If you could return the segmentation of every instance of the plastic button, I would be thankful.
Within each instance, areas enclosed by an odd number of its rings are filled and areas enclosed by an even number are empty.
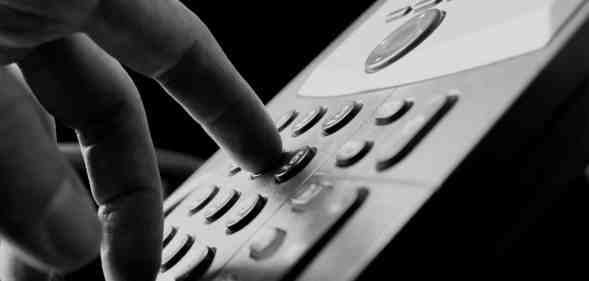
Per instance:
[[[369,152],[373,145],[373,143],[368,141],[351,140],[345,143],[336,154],[336,166],[341,167],[346,167],[350,166],[354,164],[360,160]]]
[[[163,235],[163,241],[162,243],[164,247],[168,244],[177,233],[177,229],[174,227],[166,223],[164,224]]]
[[[379,157],[377,160],[377,170],[383,170],[392,166],[401,160],[425,135],[451,108],[458,98],[457,96],[444,96],[433,99],[422,113],[409,120],[395,137],[391,140],[386,142],[383,147],[378,153]]]
[[[242,197],[240,201],[238,202],[235,210],[226,222],[227,231],[230,233],[233,233],[238,231],[244,227],[256,217],[261,211],[266,203],[266,198],[258,194],[254,196]]]
[[[309,164],[316,153],[316,149],[309,146],[306,146],[294,152],[288,162],[282,166],[274,176],[276,182],[279,183],[285,182],[301,171]]]
[[[412,7],[414,11],[418,12],[420,11],[434,6],[443,1],[441,0],[420,0],[415,3],[414,3]]]
[[[213,222],[222,216],[236,203],[239,198],[240,193],[233,189],[222,189],[219,193],[208,208],[205,213],[205,217],[208,223]]]
[[[208,204],[212,201],[219,191],[219,187],[215,185],[211,185],[200,189],[196,191],[189,197],[187,201],[190,207],[189,213],[192,215],[196,213],[202,209]]]
[[[292,136],[295,137],[300,135],[304,133],[314,126],[322,117],[326,111],[325,107],[321,106],[317,106],[312,110],[308,112],[305,116],[292,127]]]
[[[163,280],[198,280],[207,271],[215,256],[215,249],[202,244],[198,241],[194,241],[182,259],[166,271],[160,279]]]
[[[277,129],[280,133],[282,131],[291,124],[298,115],[298,112],[294,110],[290,110],[279,118],[275,123]]]
[[[384,20],[388,23],[398,19],[408,14],[412,11],[412,8],[410,6],[406,6],[408,7],[401,8],[389,13],[386,16],[386,20]]]
[[[162,251],[162,270],[165,270],[171,267],[179,261],[186,253],[192,244],[194,240],[190,236],[186,235],[177,235],[170,242]]]
[[[375,120],[376,125],[387,125],[392,123],[399,119],[408,112],[412,105],[412,102],[404,100],[392,100],[386,102],[380,106],[378,108],[376,113]]]
[[[279,249],[283,242],[286,235],[286,233],[283,229],[273,227],[271,228],[266,227],[261,230],[254,236],[253,241],[249,248],[250,250],[250,257],[255,260],[261,260],[266,259],[270,257]]]
[[[304,188],[297,193],[290,201],[292,206],[292,210],[296,212],[303,212],[313,199],[317,197],[321,192],[327,189],[330,189],[334,186],[330,183],[326,182],[320,183],[312,183],[306,184]]]
[[[353,119],[358,113],[362,109],[362,104],[358,102],[354,101],[345,105],[342,109],[328,118],[322,125],[323,135],[329,135],[334,133],[343,127]]]
[[[444,17],[445,13],[437,9],[430,9],[411,18],[392,32],[380,43],[375,48],[366,59],[365,66],[365,73],[371,73],[376,72],[395,62],[416,47],[430,35],[440,24]]]

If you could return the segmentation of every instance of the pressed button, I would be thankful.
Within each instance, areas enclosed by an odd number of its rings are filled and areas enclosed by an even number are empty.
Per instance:
[[[392,123],[399,119],[408,112],[411,107],[413,103],[411,101],[403,100],[390,100],[378,107],[375,117],[375,121],[376,125],[387,125]]]
[[[294,110],[290,110],[279,118],[276,122],[276,127],[279,132],[281,132],[282,131],[292,123],[298,115],[298,112]]]
[[[327,119],[325,121],[322,125],[323,135],[329,135],[334,133],[340,129],[352,120],[358,113],[361,110],[362,104],[358,102],[354,101],[345,105],[343,108],[331,116]]]
[[[408,6],[396,10],[387,14],[386,17],[386,23],[391,22],[400,18],[408,14],[412,11],[412,7]]]
[[[416,2],[415,2],[412,7],[414,11],[418,12],[420,11],[434,6],[443,1],[441,0],[420,0]]]
[[[250,252],[250,257],[255,260],[261,260],[266,259],[270,257],[279,249],[283,242],[286,235],[285,231],[279,228],[273,227],[266,227],[259,231],[253,238],[253,240],[249,248]]]
[[[192,244],[194,240],[190,236],[183,234],[185,235],[178,235],[173,238],[167,246],[163,249],[161,261],[162,261],[162,270],[165,270],[171,267],[179,261],[186,253]]]
[[[386,67],[399,59],[416,47],[430,35],[440,24],[444,17],[445,13],[437,9],[430,9],[413,17],[390,33],[384,40],[379,43],[366,59],[365,68],[365,73],[374,73]]]
[[[295,137],[300,135],[304,133],[314,126],[322,117],[326,111],[325,107],[321,106],[317,106],[312,110],[307,113],[300,121],[293,125],[292,130],[292,136]]]
[[[301,171],[310,163],[316,152],[316,149],[309,146],[305,146],[291,154],[292,155],[287,163],[280,167],[274,176],[276,182],[281,183],[288,180]]]
[[[163,241],[162,243],[164,247],[168,244],[177,233],[177,229],[174,227],[166,223],[164,224],[163,235]]]
[[[219,190],[219,187],[215,185],[211,185],[204,188],[199,189],[192,194],[187,201],[190,207],[189,212],[191,215],[196,213],[204,208],[208,204],[210,203],[217,194]]]
[[[352,140],[345,143],[339,150],[336,155],[336,166],[341,167],[346,167],[350,166],[354,164],[360,160],[369,152],[373,145],[373,143],[368,141]]]
[[[207,246],[198,241],[194,241],[189,249],[183,258],[170,268],[164,272],[163,280],[196,280],[200,279],[210,266],[215,256],[215,249]]]
[[[422,113],[409,120],[403,127],[400,132],[391,139],[386,141],[378,151],[377,166],[377,170],[383,170],[392,166],[402,159],[427,133],[451,108],[458,98],[457,96],[443,96],[433,99]]]
[[[266,198],[258,194],[254,196],[242,197],[238,203],[235,209],[226,222],[226,226],[229,233],[233,233],[240,230],[244,227],[256,217],[262,210],[266,203]]]
[[[331,183],[327,182],[323,182],[319,183],[311,182],[313,183],[306,184],[304,188],[297,193],[295,195],[290,201],[292,206],[292,210],[296,212],[300,212],[304,211],[311,201],[319,195],[323,191],[329,189],[333,187]]]
[[[239,198],[240,193],[233,189],[222,189],[216,197],[211,203],[211,204],[208,208],[205,213],[205,217],[208,222],[214,222],[222,216],[236,203]]]

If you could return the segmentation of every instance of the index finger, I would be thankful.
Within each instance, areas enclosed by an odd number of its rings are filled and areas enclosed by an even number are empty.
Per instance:
[[[258,172],[271,168],[280,158],[282,149],[281,140],[273,123],[265,111],[262,103],[231,63],[205,25],[189,10],[177,0],[136,0],[130,1],[102,0],[84,29],[100,46],[128,66],[139,72],[156,79],[216,141],[231,156],[247,170]]]

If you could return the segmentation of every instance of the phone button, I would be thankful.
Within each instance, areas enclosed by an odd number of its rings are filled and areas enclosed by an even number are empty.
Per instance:
[[[286,235],[285,231],[279,228],[271,227],[266,227],[259,231],[255,236],[249,248],[250,252],[250,258],[257,260],[261,260],[266,259],[272,256],[279,249],[283,242]]]
[[[209,208],[205,211],[205,217],[207,222],[211,223],[215,221],[224,215],[238,200],[240,196],[239,192],[233,189],[222,189],[211,204]]]
[[[380,171],[387,169],[399,162],[404,156],[412,150],[427,133],[451,108],[457,100],[458,96],[441,96],[433,99],[422,113],[414,117],[407,122],[398,134],[385,143],[378,153],[380,156],[377,160],[376,168]]]
[[[408,112],[411,107],[413,103],[411,101],[403,100],[390,100],[378,107],[375,118],[375,124],[381,126],[390,124],[394,122],[399,119]]]
[[[258,194],[254,196],[242,197],[240,201],[238,202],[235,210],[226,222],[227,232],[230,233],[234,233],[240,230],[244,227],[250,222],[261,212],[264,207],[266,203],[266,198]]]
[[[293,212],[303,212],[311,202],[321,194],[324,190],[333,188],[332,184],[328,182],[324,182],[318,183],[313,182],[313,183],[306,184],[304,188],[297,193],[290,201],[292,208]]]
[[[163,235],[163,243],[162,241],[163,247],[164,247],[168,244],[177,233],[178,232],[177,228],[174,227],[166,223],[164,224]]]
[[[439,25],[445,16],[445,12],[437,9],[430,9],[426,11],[418,14],[410,19],[390,33],[385,39],[374,48],[365,61],[365,73],[374,73],[393,63],[411,51],[427,38]]]
[[[285,182],[297,174],[305,168],[309,164],[316,153],[316,149],[310,146],[306,146],[300,149],[299,149],[293,153],[288,162],[278,169],[274,176],[275,182],[280,183]]]
[[[162,261],[162,270],[168,269],[178,262],[186,253],[195,240],[188,235],[184,234],[182,235],[178,235],[174,237],[167,246],[163,249],[161,261]]]
[[[307,113],[304,117],[293,126],[292,131],[292,137],[296,137],[303,134],[315,125],[323,116],[326,112],[326,108],[322,106],[317,106],[312,110]]]
[[[361,103],[354,101],[347,104],[339,111],[328,118],[322,125],[323,135],[327,136],[334,133],[343,127],[348,123],[358,114],[362,107]]]
[[[188,198],[187,203],[190,207],[189,214],[192,215],[196,213],[205,207],[216,196],[219,191],[219,187],[215,185],[211,185],[204,188],[197,190]]]
[[[352,165],[361,160],[371,149],[373,145],[373,142],[367,141],[352,140],[345,143],[336,154],[336,166],[341,167],[347,167]]]
[[[198,241],[194,241],[185,255],[181,260],[166,271],[163,274],[158,280],[196,280],[202,277],[203,274],[207,271],[215,256],[215,249],[202,244]]]
[[[298,112],[294,110],[290,110],[279,118],[276,122],[275,124],[278,131],[280,132],[282,131],[291,124],[298,115]]]

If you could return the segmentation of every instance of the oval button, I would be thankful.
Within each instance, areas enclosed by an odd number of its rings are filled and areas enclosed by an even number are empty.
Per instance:
[[[379,44],[375,48],[368,57],[365,63],[365,73],[373,73],[378,71],[393,63],[402,57],[416,47],[422,42],[437,28],[444,18],[445,12],[437,9],[430,9],[413,17],[392,32]]]

